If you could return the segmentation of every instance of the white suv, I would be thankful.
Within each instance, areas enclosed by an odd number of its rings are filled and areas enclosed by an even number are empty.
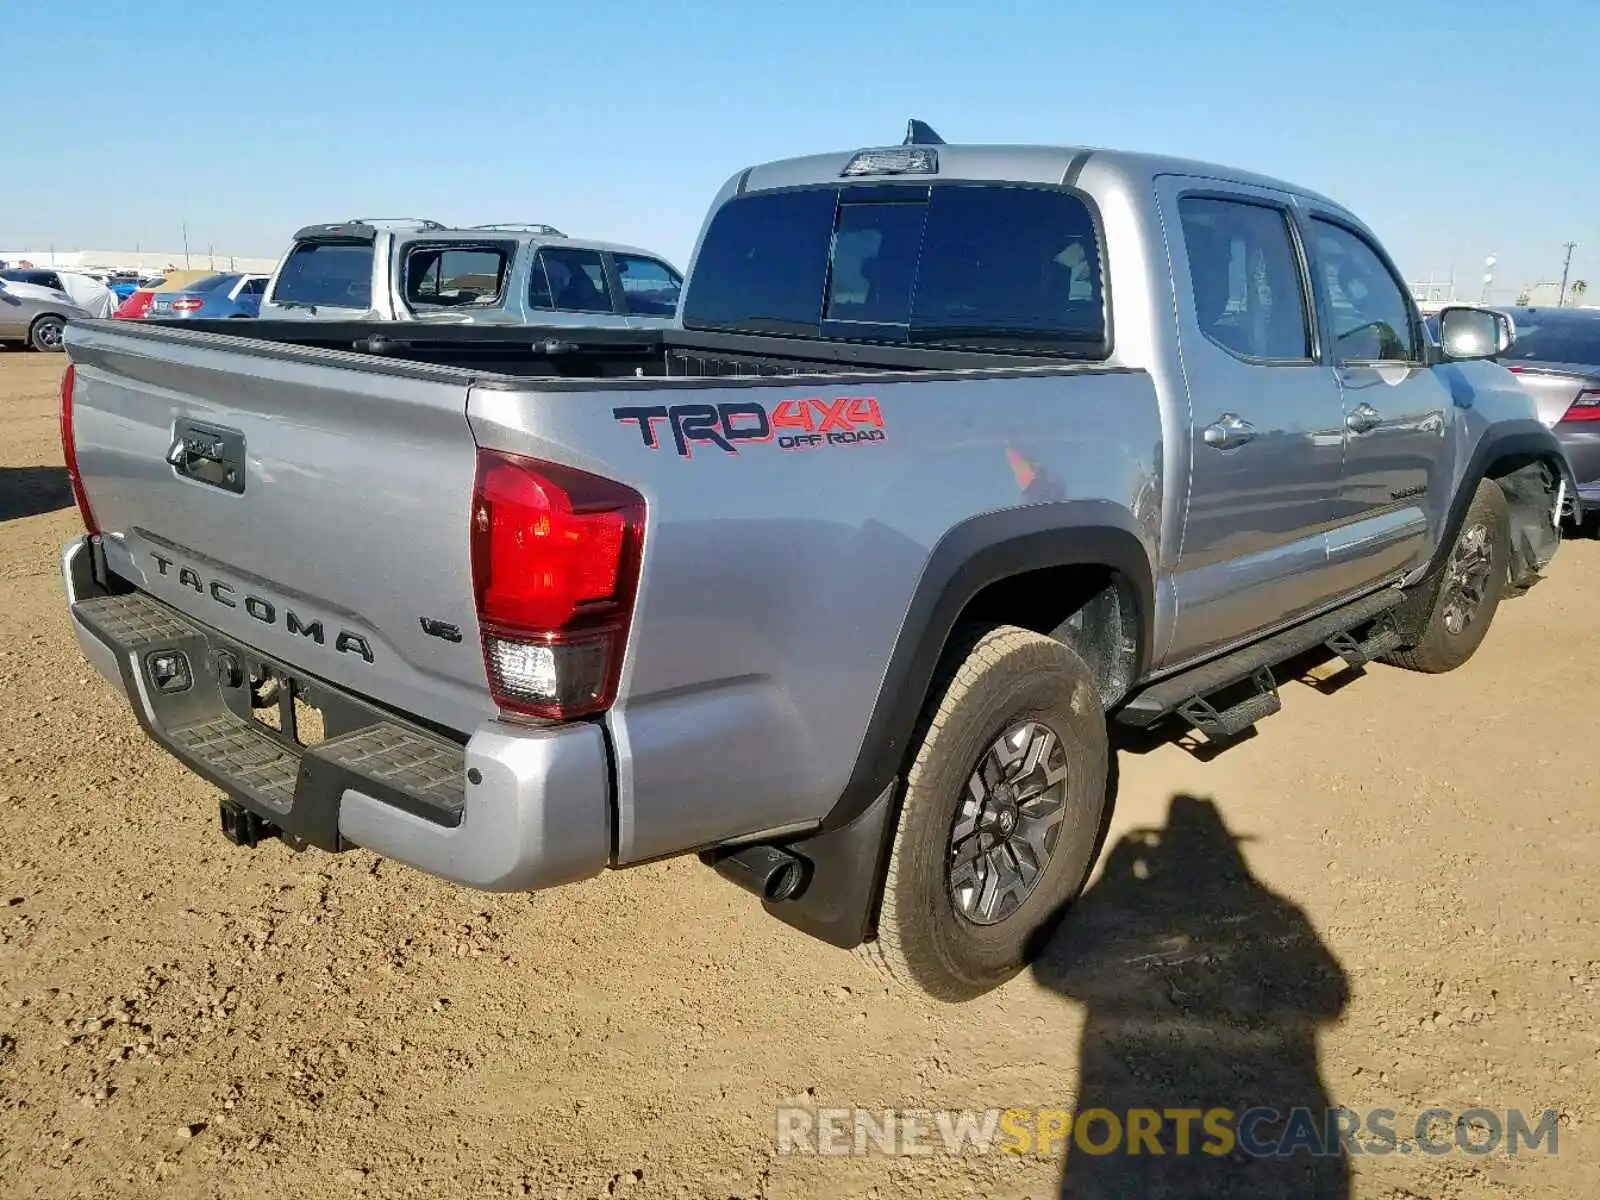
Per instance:
[[[456,228],[425,220],[360,219],[300,229],[270,280],[259,310],[262,319],[423,321],[427,322],[639,328],[674,324],[682,282],[682,274],[661,256],[636,247],[573,239],[546,225],[503,224]]]

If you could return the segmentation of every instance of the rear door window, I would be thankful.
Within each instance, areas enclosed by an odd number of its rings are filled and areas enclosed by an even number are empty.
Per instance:
[[[601,255],[595,250],[547,247],[540,249],[533,268],[529,291],[529,305],[536,309],[584,312],[614,312],[615,306]]]
[[[499,304],[512,252],[507,247],[466,245],[444,246],[422,244],[407,249],[403,274],[405,302],[412,307],[483,307]]]
[[[614,254],[613,261],[619,280],[626,309],[631,315],[660,316],[670,317],[676,314],[682,280],[676,271],[658,260],[623,254]]]
[[[954,183],[927,187],[870,185],[818,188],[756,195],[731,201],[717,213],[704,239],[684,303],[685,323],[692,327],[977,348],[1036,349],[1104,357],[1107,341],[1098,235],[1092,214],[1080,196],[1060,188]]]
[[[273,293],[273,302],[305,305],[365,309],[371,306],[371,281],[373,265],[373,247],[369,241],[315,241],[298,243],[290,253],[278,277]]]
[[[1258,362],[1308,361],[1312,353],[1305,286],[1286,211],[1262,204],[1208,197],[1186,196],[1178,204],[1197,323],[1206,338],[1231,353]]]

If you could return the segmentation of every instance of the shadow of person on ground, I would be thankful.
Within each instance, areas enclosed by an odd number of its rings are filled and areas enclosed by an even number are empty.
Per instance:
[[[1102,877],[1078,900],[1034,968],[1040,983],[1087,1006],[1073,1134],[1067,1144],[1061,1195],[1075,1198],[1282,1197],[1297,1200],[1341,1200],[1349,1195],[1347,1161],[1338,1155],[1263,1154],[1263,1147],[1322,1146],[1330,1101],[1318,1071],[1317,1028],[1341,1014],[1349,996],[1346,976],[1301,909],[1254,879],[1213,801],[1180,795],[1173,797],[1165,829],[1131,831],[1110,849]],[[1140,1119],[1155,1137],[1130,1147],[1130,1110],[1154,1110]],[[1204,1116],[1234,1133],[1214,1136]],[[1307,1122],[1315,1125],[1315,1141],[1305,1140]],[[1121,1131],[1114,1142],[1108,1113]]]
[[[40,466],[36,467],[0,467],[0,521],[37,515],[70,507],[74,503],[67,473],[63,467]]]

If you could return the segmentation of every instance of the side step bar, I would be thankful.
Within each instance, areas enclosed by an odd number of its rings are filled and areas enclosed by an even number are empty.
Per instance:
[[[1364,640],[1357,640],[1353,633],[1345,632],[1334,635],[1324,643],[1329,650],[1344,660],[1349,668],[1358,669],[1400,646],[1402,638],[1397,628],[1387,622],[1379,622]]]
[[[1270,667],[1262,667],[1251,676],[1251,694],[1219,711],[1205,696],[1196,695],[1179,706],[1178,713],[1193,727],[1211,738],[1220,740],[1237,736],[1260,720],[1279,711],[1282,705]]]
[[[1281,707],[1270,667],[1323,644],[1352,667],[1358,667],[1400,645],[1400,633],[1385,621],[1360,641],[1350,632],[1381,617],[1399,605],[1406,596],[1398,588],[1384,588],[1303,623],[1199,665],[1155,681],[1137,691],[1114,715],[1119,724],[1145,728],[1176,712],[1209,736],[1232,737]],[[1206,698],[1249,680],[1252,693],[1236,703],[1219,710]]]

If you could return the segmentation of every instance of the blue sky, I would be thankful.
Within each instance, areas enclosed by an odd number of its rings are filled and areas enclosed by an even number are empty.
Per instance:
[[[358,215],[425,215],[453,221],[544,220],[573,233],[642,243],[684,262],[714,189],[738,168],[771,158],[898,140],[908,115],[927,119],[948,140],[1107,145],[1207,158],[1287,178],[1340,198],[1376,228],[1411,278],[1455,270],[1475,296],[1485,254],[1497,253],[1504,300],[1526,283],[1560,277],[1563,241],[1578,240],[1573,272],[1600,287],[1600,5],[1591,0],[1533,0],[1519,8],[1375,0],[1248,2],[1244,0],[1048,0],[725,2],[721,0],[430,0],[406,4],[359,0],[76,0],[42,24],[30,4],[0,3],[0,247],[178,248],[183,221],[193,248],[275,256],[298,224]]]

